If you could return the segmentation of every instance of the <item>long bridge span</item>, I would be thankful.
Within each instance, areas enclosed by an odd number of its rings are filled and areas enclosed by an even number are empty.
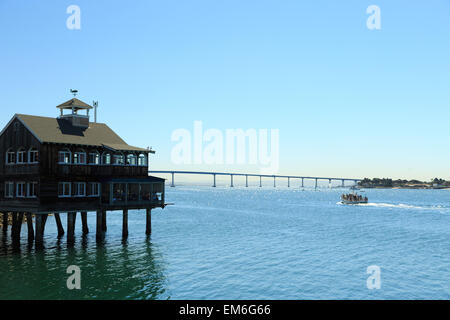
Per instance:
[[[248,187],[248,177],[259,177],[259,187],[262,187],[262,178],[269,178],[273,179],[273,186],[276,187],[276,179],[287,179],[287,186],[290,187],[290,183],[292,179],[301,179],[301,187],[304,187],[304,180],[311,180],[315,181],[315,189],[317,189],[319,180],[328,180],[331,188],[331,181],[341,181],[341,186],[345,188],[345,181],[351,181],[356,184],[362,179],[346,178],[324,177],[301,176],[281,175],[248,174],[250,173],[236,173],[214,172],[187,171],[172,171],[174,170],[156,171],[150,170],[149,173],[152,174],[171,174],[171,187],[175,187],[175,174],[196,175],[209,175],[213,177],[213,183],[212,187],[216,187],[216,176],[230,176],[230,187],[234,187],[234,182],[233,180],[234,176],[245,176],[246,180],[245,186]]]

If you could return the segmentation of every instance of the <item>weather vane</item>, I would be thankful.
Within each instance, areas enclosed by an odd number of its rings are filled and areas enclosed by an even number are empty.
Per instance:
[[[78,92],[78,90],[74,89],[70,89],[70,91],[74,96],[75,98]]]

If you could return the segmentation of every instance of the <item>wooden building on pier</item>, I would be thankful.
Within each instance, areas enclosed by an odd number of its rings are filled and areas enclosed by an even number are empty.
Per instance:
[[[87,212],[97,212],[97,236],[101,237],[106,229],[106,211],[123,210],[123,235],[128,235],[127,218],[128,209],[146,209],[147,233],[151,233],[151,209],[165,207],[165,180],[148,175],[149,157],[155,151],[129,145],[105,124],[89,121],[89,111],[94,108],[76,97],[56,107],[60,110],[60,115],[55,118],[16,114],[0,133],[0,211],[6,220],[11,213],[13,217],[12,235],[17,237],[24,214],[27,218],[30,238],[42,241],[47,214],[55,214],[60,236],[64,231],[58,213],[67,213],[67,232],[68,240],[73,240],[76,213],[81,212],[84,232],[88,232],[86,216]],[[35,215],[36,231],[34,235],[31,215]]]

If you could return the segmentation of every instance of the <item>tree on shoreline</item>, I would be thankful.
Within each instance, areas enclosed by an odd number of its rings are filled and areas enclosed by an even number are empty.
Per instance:
[[[409,180],[401,179],[393,180],[389,178],[375,178],[371,179],[369,178],[365,178],[357,184],[360,186],[365,187],[397,187],[412,186],[416,186],[420,185],[432,187],[433,186],[446,186],[444,187],[450,186],[450,182],[440,178],[436,178],[432,179],[428,182],[420,181],[415,179]]]

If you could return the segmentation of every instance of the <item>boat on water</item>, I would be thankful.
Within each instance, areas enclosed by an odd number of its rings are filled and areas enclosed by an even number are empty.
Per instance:
[[[363,204],[368,203],[368,199],[366,196],[364,197],[355,193],[351,193],[349,194],[342,194],[341,197],[341,203],[344,204]]]

